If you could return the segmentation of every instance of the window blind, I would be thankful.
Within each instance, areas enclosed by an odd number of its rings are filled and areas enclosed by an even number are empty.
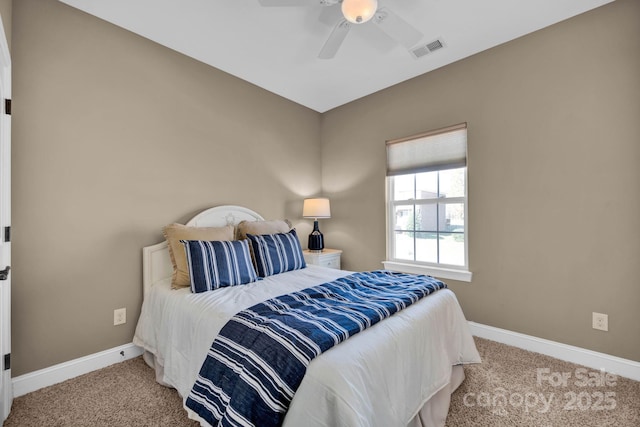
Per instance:
[[[386,145],[387,153],[387,176],[443,170],[457,168],[466,166],[467,130],[467,123],[452,126],[400,139],[387,141]]]

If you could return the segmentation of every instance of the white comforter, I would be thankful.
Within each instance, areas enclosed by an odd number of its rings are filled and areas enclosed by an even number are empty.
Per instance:
[[[454,364],[481,362],[462,311],[453,292],[444,288],[322,354],[311,363],[287,413],[284,426],[406,427],[428,399],[448,384]],[[171,290],[169,280],[155,285],[145,298],[133,343],[156,355],[156,361],[164,367],[162,381],[176,388],[183,398],[188,395],[214,338],[228,320],[237,312],[269,298],[329,281],[350,274],[346,271],[310,266],[304,269],[281,274],[247,285],[220,289],[212,292],[193,294],[187,289]],[[200,419],[189,410],[191,418]]]

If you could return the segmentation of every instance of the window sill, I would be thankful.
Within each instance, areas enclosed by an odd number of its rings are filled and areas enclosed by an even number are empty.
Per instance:
[[[471,282],[472,278],[472,272],[464,270],[459,270],[437,267],[413,264],[394,262],[396,261],[382,261],[385,269],[407,273],[416,274],[426,274],[437,278],[454,280],[466,282]]]

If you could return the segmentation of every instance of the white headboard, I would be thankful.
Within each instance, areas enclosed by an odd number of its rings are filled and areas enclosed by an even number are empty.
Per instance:
[[[186,225],[197,227],[219,227],[227,225],[235,225],[244,220],[253,221],[265,219],[260,215],[250,209],[239,206],[225,205],[208,209],[198,214],[188,221]],[[152,286],[159,281],[171,277],[173,270],[169,254],[167,242],[165,241],[161,243],[143,248],[143,291],[145,297]]]

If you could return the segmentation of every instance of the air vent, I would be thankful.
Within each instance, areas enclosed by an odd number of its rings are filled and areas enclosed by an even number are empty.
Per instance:
[[[410,50],[413,56],[417,59],[427,55],[428,54],[440,49],[444,47],[444,42],[440,38],[429,43],[415,47]]]
[[[419,58],[428,54],[429,52],[427,46],[420,46],[418,47],[411,50],[411,51],[414,56],[414,57]]]
[[[441,41],[440,40],[436,40],[426,45],[430,52],[432,52],[439,49],[443,47],[443,45]]]

